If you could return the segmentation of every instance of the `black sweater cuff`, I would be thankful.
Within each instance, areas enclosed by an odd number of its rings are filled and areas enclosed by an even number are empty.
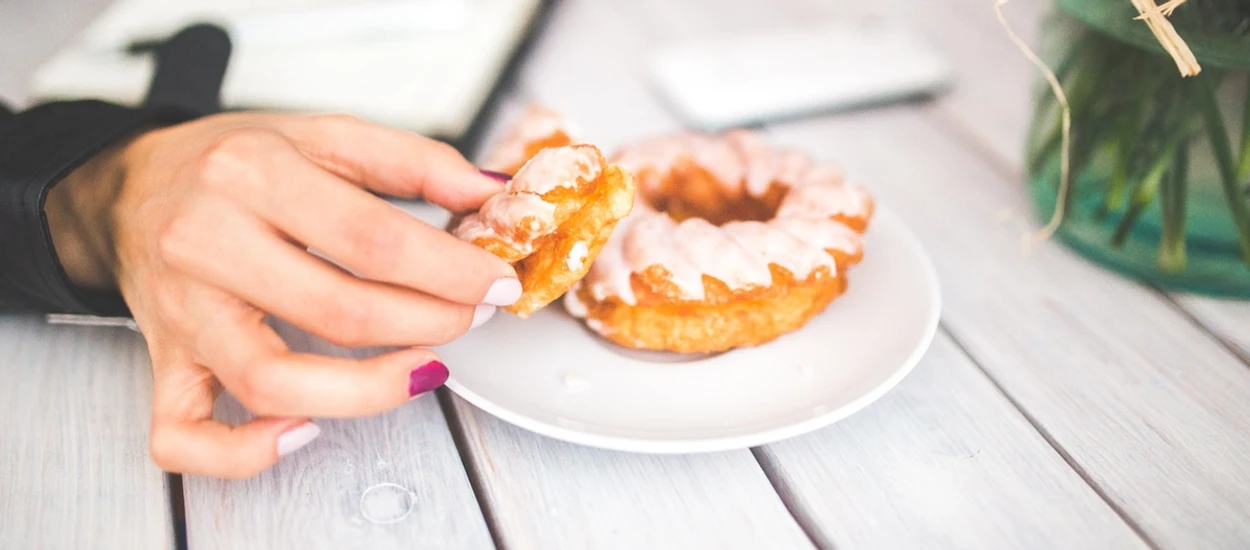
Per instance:
[[[169,106],[129,108],[98,101],[72,101],[41,105],[0,122],[0,310],[15,310],[102,315],[128,315],[127,308],[118,294],[88,292],[74,287],[68,279],[55,251],[44,210],[47,194],[52,187],[96,154],[145,127],[168,125],[196,118],[195,112]]]

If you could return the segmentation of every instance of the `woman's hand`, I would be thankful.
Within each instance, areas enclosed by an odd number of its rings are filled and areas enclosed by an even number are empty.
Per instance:
[[[475,209],[500,187],[445,144],[340,116],[228,114],[149,132],[92,162],[52,190],[47,209],[57,249],[73,282],[91,288],[119,288],[147,340],[154,371],[154,405],[150,446],[153,459],[166,470],[223,477],[248,477],[309,442],[319,431],[308,417],[346,417],[379,414],[443,384],[447,370],[433,352],[409,346],[445,344],[492,317],[496,307],[514,302],[522,290],[511,267],[494,256],[414,218],[368,192],[401,197],[421,197],[455,212]],[[342,346],[405,346],[402,350],[362,360],[293,353],[264,320],[267,313]],[[213,401],[222,386],[259,418],[239,427],[212,421]]]

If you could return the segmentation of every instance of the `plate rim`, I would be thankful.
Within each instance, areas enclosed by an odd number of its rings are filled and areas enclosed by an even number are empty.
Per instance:
[[[819,430],[858,413],[891,391],[910,374],[931,348],[939,328],[943,301],[940,282],[931,258],[916,235],[900,216],[878,205],[877,216],[889,218],[895,224],[901,241],[910,248],[921,264],[924,278],[931,291],[932,301],[928,304],[930,313],[925,323],[925,334],[905,360],[887,379],[843,406],[801,421],[774,428],[741,435],[673,440],[660,440],[623,436],[606,435],[553,425],[513,411],[481,396],[462,384],[452,374],[444,384],[447,388],[470,404],[499,419],[522,429],[561,441],[601,449],[639,454],[668,455],[712,453],[746,449],[782,441]]]

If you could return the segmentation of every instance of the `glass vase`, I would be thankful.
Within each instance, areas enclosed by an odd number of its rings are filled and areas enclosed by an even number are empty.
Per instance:
[[[1169,19],[1203,66],[1198,76],[1184,77],[1127,0],[1057,0],[1053,11],[1044,23],[1041,55],[1058,77],[1070,104],[1070,190],[1064,199],[1065,214],[1056,237],[1084,256],[1127,275],[1164,288],[1227,297],[1250,298],[1250,130],[1250,90],[1246,87],[1250,60],[1250,2],[1227,0],[1188,0]],[[1060,199],[1061,147],[1061,108],[1048,86],[1040,85],[1027,144],[1026,172],[1037,211],[1046,220],[1052,216]]]

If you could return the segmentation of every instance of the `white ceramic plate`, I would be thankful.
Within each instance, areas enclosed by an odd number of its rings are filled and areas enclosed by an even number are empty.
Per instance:
[[[932,340],[939,317],[939,289],[935,272],[918,242],[898,217],[880,209],[866,237],[864,261],[851,271],[848,291],[802,329],[764,345],[701,358],[640,354],[617,347],[593,334],[563,310],[559,302],[524,321],[504,313],[439,351],[453,375],[447,387],[474,405],[514,425],[557,439],[601,448],[648,453],[685,453],[720,451],[761,445],[819,429],[860,410],[895,386],[916,364]]]

